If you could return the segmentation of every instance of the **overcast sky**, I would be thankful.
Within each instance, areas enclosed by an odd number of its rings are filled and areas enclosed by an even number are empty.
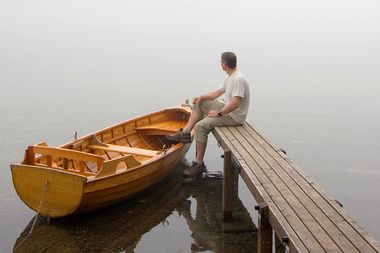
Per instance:
[[[353,1],[333,0],[305,1],[306,0],[274,1],[223,1],[191,0],[130,1],[68,0],[64,1],[50,0],[1,0],[0,8],[0,86],[13,85],[49,77],[55,80],[82,80],[82,82],[94,82],[117,76],[122,79],[133,76],[134,80],[147,73],[161,79],[170,71],[185,76],[193,73],[208,74],[215,78],[219,70],[213,72],[221,51],[230,50],[237,52],[243,70],[252,76],[268,75],[265,70],[298,71],[302,72],[313,71],[321,71],[327,75],[337,70],[343,75],[348,72],[357,72],[370,87],[379,81],[378,72],[380,64],[380,28],[380,1],[358,0]],[[202,66],[199,71],[194,65]]]

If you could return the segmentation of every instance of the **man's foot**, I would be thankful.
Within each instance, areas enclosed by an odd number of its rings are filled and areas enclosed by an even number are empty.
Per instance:
[[[206,167],[204,163],[198,163],[194,161],[193,161],[192,165],[189,168],[185,169],[182,175],[183,177],[187,178],[191,178],[205,171],[206,171]]]
[[[178,132],[172,135],[167,135],[166,137],[169,141],[176,142],[186,143],[190,143],[192,142],[190,133],[185,133],[181,128]]]

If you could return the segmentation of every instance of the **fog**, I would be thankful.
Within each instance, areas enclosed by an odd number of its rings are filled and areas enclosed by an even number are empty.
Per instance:
[[[236,1],[179,0],[145,1],[112,1],[0,0],[0,136],[1,164],[0,190],[3,203],[0,212],[0,251],[6,252],[11,250],[16,239],[34,214],[18,198],[13,188],[8,164],[20,161],[26,146],[45,140],[53,147],[71,140],[73,131],[78,131],[80,136],[145,113],[180,104],[186,99],[216,89],[225,76],[219,65],[221,51],[234,51],[238,56],[238,67],[246,76],[251,86],[251,104],[248,118],[265,136],[284,149],[297,164],[330,194],[343,203],[346,210],[375,238],[380,239],[378,210],[380,206],[379,172],[380,128],[380,2],[368,0],[354,1],[333,0],[305,1],[298,0]],[[210,167],[219,168],[219,150],[215,147],[209,147],[206,162]],[[240,196],[244,202],[247,196]]]

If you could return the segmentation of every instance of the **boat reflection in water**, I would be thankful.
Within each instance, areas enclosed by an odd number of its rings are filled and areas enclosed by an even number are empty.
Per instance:
[[[246,229],[222,233],[221,213],[222,179],[214,174],[210,174],[201,179],[185,183],[180,174],[185,166],[181,165],[178,169],[163,182],[127,201],[95,212],[59,219],[55,219],[48,222],[46,218],[38,218],[33,228],[34,218],[20,235],[14,246],[14,252],[151,252],[151,248],[156,252],[200,252],[204,251],[215,252],[257,252],[255,228],[247,211],[239,199],[237,199],[234,207],[240,218],[243,217]],[[165,231],[169,226],[176,233],[176,238],[168,239]],[[149,240],[151,233],[158,233],[158,240]],[[175,241],[176,245],[174,249],[168,246]],[[184,238],[184,231],[187,231],[188,238]]]

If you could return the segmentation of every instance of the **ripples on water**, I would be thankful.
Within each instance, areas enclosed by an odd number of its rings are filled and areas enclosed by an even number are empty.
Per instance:
[[[245,228],[237,233],[223,233],[221,225],[221,209],[222,179],[217,177],[205,178],[196,181],[184,182],[180,175],[183,165],[165,181],[130,200],[95,212],[61,219],[48,221],[44,218],[39,218],[30,235],[33,219],[28,224],[17,240],[14,246],[14,252],[151,252],[256,252],[256,230],[249,214],[239,199],[236,199],[234,211],[244,220]]]

